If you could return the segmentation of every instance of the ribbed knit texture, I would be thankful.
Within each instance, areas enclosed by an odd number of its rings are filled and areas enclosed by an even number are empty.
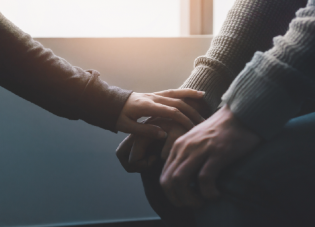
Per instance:
[[[184,83],[180,88],[190,88],[205,91],[206,93],[205,98],[211,109],[211,112],[214,113],[221,101],[221,97],[227,89],[230,84],[251,59],[256,51],[266,51],[272,47],[272,38],[278,35],[283,35],[287,30],[289,23],[294,17],[297,10],[302,7],[306,6],[307,0],[237,0],[233,7],[230,11],[220,32],[213,40],[209,50],[205,55],[196,59],[195,64],[195,68],[190,77]]]
[[[271,138],[280,132],[285,123],[297,114],[302,104],[305,100],[310,98],[315,99],[315,6],[309,3],[306,8],[302,9],[297,12],[297,16],[290,24],[289,29],[285,35],[274,38],[274,47],[270,50],[264,53],[257,52],[252,60],[234,81],[227,92],[223,97],[224,102],[228,104],[235,115],[249,127],[266,139]]]

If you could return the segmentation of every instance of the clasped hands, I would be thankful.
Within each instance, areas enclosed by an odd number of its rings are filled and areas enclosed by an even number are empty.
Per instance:
[[[166,160],[160,178],[160,183],[167,197],[174,206],[181,207],[189,207],[198,208],[208,199],[214,199],[219,197],[220,193],[216,186],[216,180],[222,169],[251,151],[261,143],[261,138],[242,124],[233,114],[227,105],[226,105],[209,118],[191,129],[186,127],[173,119],[165,118],[152,118],[147,121],[143,125],[157,126],[167,132],[167,137],[162,150],[158,153],[150,151],[150,145],[156,140],[146,136],[130,135],[121,143],[117,149],[116,154],[125,170],[129,172],[143,172],[149,170],[159,159]]]

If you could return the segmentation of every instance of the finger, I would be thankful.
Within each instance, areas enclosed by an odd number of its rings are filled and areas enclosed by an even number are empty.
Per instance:
[[[173,163],[176,158],[176,149],[175,151],[174,146],[171,150],[169,155],[164,166],[162,170],[162,174],[161,172],[162,176],[168,169],[172,163]]]
[[[173,173],[178,165],[180,163],[172,162],[166,170],[161,174],[160,179],[160,183],[163,190],[165,194],[172,204],[178,207],[180,207],[183,205],[178,197],[175,192],[173,185],[172,177]]]
[[[168,118],[173,120],[179,123],[184,126],[187,130],[189,130],[194,127],[194,125],[192,121],[175,107],[170,107],[162,104],[156,103],[155,102],[152,106],[152,108],[148,109],[147,110],[146,114],[151,116],[158,117]]]
[[[184,160],[189,156],[189,152],[184,152],[190,144],[188,144],[186,143],[187,139],[187,134],[178,138],[177,138],[173,145],[168,158],[166,161],[166,162],[162,171],[162,174],[166,171],[173,162],[177,162],[180,163]]]
[[[129,155],[132,148],[133,143],[135,138],[133,135],[129,135],[122,141],[116,150],[116,155],[124,169],[128,172],[132,172],[132,170],[130,168],[129,159]]]
[[[177,138],[174,137],[169,135],[167,138],[167,139],[161,152],[161,158],[165,160],[167,160],[167,159],[169,155],[173,145]]]
[[[129,155],[133,145],[133,143],[135,139],[134,135],[129,135],[120,143],[116,150],[116,155],[117,157],[121,162],[125,160],[126,161],[128,162],[129,158]]]
[[[156,139],[163,139],[167,137],[167,133],[164,131],[159,127],[155,125],[138,123],[133,120],[129,119],[126,119],[125,124],[123,131],[123,132],[130,133],[137,135],[151,138]]]
[[[196,208],[201,206],[203,202],[202,197],[195,192],[191,186],[191,185],[197,177],[197,175],[199,171],[203,165],[205,161],[205,159],[204,155],[197,156],[191,155],[183,162],[177,167],[173,174],[173,182],[174,180],[173,189],[176,196],[184,206],[188,206],[191,207]]]
[[[120,162],[126,171],[130,173],[137,172],[141,172],[146,170],[153,165],[157,158],[156,156],[150,156],[149,158],[145,159],[145,158],[135,161],[134,160],[131,164],[129,161],[130,157],[130,155],[135,149],[133,145],[134,145],[136,140],[139,140],[133,135],[129,135],[119,146],[117,150],[116,154],[119,159]]]
[[[194,98],[198,99],[203,97],[205,93],[206,92],[200,91],[199,91],[191,89],[171,89],[169,90],[162,91],[158,92],[155,92],[154,94],[166,97],[182,99],[180,98]]]
[[[197,124],[203,122],[204,120],[204,119],[195,109],[179,99],[170,98],[166,97],[156,96],[154,99],[154,101],[168,106],[175,107],[187,116],[194,122]]]
[[[182,206],[183,204],[179,198],[178,197],[175,191],[174,183],[176,183],[173,179],[173,174],[177,168],[187,157],[187,155],[178,155],[185,145],[180,142],[179,143],[175,143],[175,144],[171,150],[170,155],[167,160],[162,171],[162,173],[160,179],[160,183],[165,193],[171,202],[176,206]]]
[[[137,162],[138,161],[145,158],[145,155],[148,147],[152,141],[154,140],[146,137],[137,137],[137,139],[135,140],[130,153],[129,158],[129,163]]]
[[[118,158],[121,157],[129,157],[129,153],[130,153],[132,147],[135,140],[135,136],[133,135],[128,135],[119,145],[116,150],[116,154]]]
[[[215,181],[221,169],[223,168],[222,163],[217,160],[213,159],[209,159],[204,165],[201,170],[198,176],[198,181],[200,189],[202,196],[208,199],[215,199],[219,197],[220,193],[216,186],[216,182]]]

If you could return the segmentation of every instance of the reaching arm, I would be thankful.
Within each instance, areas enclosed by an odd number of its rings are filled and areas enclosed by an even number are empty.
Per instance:
[[[107,83],[100,79],[98,71],[92,70],[85,71],[80,68],[73,66],[65,60],[57,56],[49,49],[44,48],[40,43],[34,40],[29,36],[0,14],[0,69],[1,67],[0,82],[1,86],[24,98],[59,116],[75,120],[81,119],[91,124],[96,125],[109,130],[115,131],[115,125],[120,112],[129,96],[131,91],[108,85]]]
[[[182,98],[202,98],[203,92],[194,91],[190,89],[182,90],[171,90],[148,94],[135,93],[113,86],[109,86],[105,81],[101,80],[97,71],[93,70],[84,71],[80,68],[73,66],[63,59],[53,54],[51,50],[44,48],[40,43],[35,41],[27,34],[22,31],[0,14],[0,85],[18,95],[26,99],[59,116],[75,120],[81,119],[89,123],[115,132],[117,130],[128,133],[132,133],[149,136],[156,138],[164,137],[165,133],[159,127],[139,124],[135,121],[142,116],[159,116],[174,119],[189,129],[195,124],[203,120],[199,113],[187,104],[180,100]]]
[[[198,57],[195,61],[195,68],[190,76],[180,88],[189,88],[206,91],[205,99],[210,109],[210,114],[214,113],[221,102],[221,98],[228,88],[231,83],[240,72],[251,59],[256,51],[265,51],[272,47],[272,38],[285,33],[291,20],[293,19],[297,10],[302,7],[305,7],[307,0],[237,0],[229,13],[219,34],[213,40],[209,50],[205,56]]]

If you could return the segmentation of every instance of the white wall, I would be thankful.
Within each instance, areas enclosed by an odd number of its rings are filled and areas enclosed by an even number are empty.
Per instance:
[[[103,79],[111,84],[139,92],[149,92],[171,88],[175,88],[179,87],[192,71],[195,58],[206,53],[210,45],[211,40],[211,36],[198,36],[194,37],[172,38],[93,38],[89,39],[79,38],[75,39],[51,38],[36,39],[47,47],[51,48],[56,54],[63,57],[69,61],[74,65],[87,69],[92,68],[98,70],[101,74]]]
[[[122,133],[114,134],[80,121],[71,121],[57,117],[1,88],[0,89],[0,205],[0,226],[53,226],[70,224],[148,219],[157,217],[146,201],[140,179],[138,174],[128,174],[123,170],[115,156],[115,150],[120,141],[126,136]],[[196,37],[194,38],[137,38],[71,39],[37,39],[44,45],[51,48],[54,52],[72,63],[85,69],[92,68],[100,71],[103,79],[112,84],[137,91],[146,92],[178,87],[187,77],[193,68],[193,62],[196,57],[205,53],[211,41],[211,37]]]

